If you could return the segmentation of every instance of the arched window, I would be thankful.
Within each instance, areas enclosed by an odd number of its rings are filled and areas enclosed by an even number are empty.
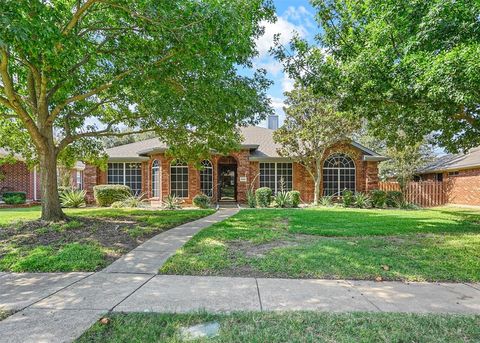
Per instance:
[[[170,194],[182,198],[188,198],[188,184],[189,180],[188,173],[188,165],[184,163],[180,162],[172,162],[170,169]]]
[[[205,160],[201,162],[202,168],[200,171],[200,178],[201,192],[206,195],[210,197],[214,196],[213,195],[213,168],[212,164],[209,160]]]
[[[338,196],[343,194],[344,190],[349,190],[355,193],[355,165],[353,160],[348,155],[337,153],[330,156],[324,161],[323,170],[323,194],[331,196],[331,195]]]
[[[152,190],[152,197],[160,197],[160,164],[158,160],[154,160],[152,163],[152,174],[151,172],[152,180],[152,186],[151,184]]]

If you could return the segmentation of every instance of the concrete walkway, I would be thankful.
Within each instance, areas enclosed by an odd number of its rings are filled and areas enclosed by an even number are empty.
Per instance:
[[[341,312],[353,311],[439,313],[465,313],[480,314],[480,284],[455,283],[418,283],[324,280],[244,278],[155,275],[163,262],[199,230],[236,213],[236,209],[223,209],[210,216],[165,232],[151,239],[99,273],[34,274],[0,273],[0,308],[20,311],[0,323],[0,342],[64,342],[72,341],[87,329],[103,314],[110,311],[133,312],[185,312],[203,309],[216,312],[248,310],[307,310]]]

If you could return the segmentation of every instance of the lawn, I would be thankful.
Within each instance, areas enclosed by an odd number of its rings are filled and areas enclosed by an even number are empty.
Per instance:
[[[357,313],[339,314],[312,312],[287,312],[281,313],[269,312],[218,314],[218,315],[204,313],[184,314],[157,314],[149,313],[115,314],[110,316],[111,321],[108,325],[96,324],[76,341],[80,343],[93,342],[179,342],[184,341],[179,328],[203,323],[216,322],[220,324],[219,334],[215,338],[195,340],[195,342],[336,342],[440,342],[448,343],[461,342],[480,342],[480,316],[399,314],[393,313]]]
[[[184,210],[170,211],[131,209],[87,208],[65,210],[71,220],[63,223],[47,223],[36,220],[40,215],[40,208],[5,209],[0,209],[0,271],[27,272],[44,272],[95,271],[103,268],[125,253],[131,250],[156,234],[176,226],[202,217],[211,214],[214,210]]]
[[[335,208],[275,210],[244,210],[224,222],[216,224],[200,232],[163,266],[159,273],[169,274],[247,276],[299,278],[367,279],[380,277],[385,280],[428,281],[480,281],[480,211],[445,207],[431,210],[370,210]]]

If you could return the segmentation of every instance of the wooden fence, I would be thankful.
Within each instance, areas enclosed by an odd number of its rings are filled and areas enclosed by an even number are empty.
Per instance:
[[[419,182],[409,182],[406,188],[405,197],[406,201],[422,207],[433,207],[447,204],[448,200],[446,183],[439,181],[421,181]],[[379,182],[379,190],[390,191],[399,191],[400,189],[398,182]]]

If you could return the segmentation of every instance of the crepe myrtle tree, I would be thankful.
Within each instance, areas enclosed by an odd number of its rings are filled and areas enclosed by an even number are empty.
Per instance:
[[[467,149],[480,145],[480,27],[479,22],[480,2],[473,0],[404,0],[368,0],[364,1],[348,0],[312,0],[312,5],[317,11],[316,18],[320,29],[315,43],[310,44],[296,36],[288,47],[277,44],[276,55],[284,64],[291,77],[303,74],[303,79],[320,94],[341,94],[338,100],[339,108],[343,111],[354,112],[367,119],[372,130],[378,138],[387,139],[389,146],[398,142],[398,129],[413,142],[419,142],[426,136],[433,135],[436,142],[451,152]]]
[[[322,180],[322,162],[327,149],[338,143],[349,141],[349,137],[358,129],[358,121],[354,118],[344,115],[340,115],[337,111],[334,102],[316,95],[311,89],[303,87],[298,82],[292,92],[286,92],[285,109],[286,117],[283,125],[274,132],[274,141],[282,146],[278,149],[279,155],[287,157],[304,166],[314,183],[314,204],[318,205],[320,198],[320,188]]]
[[[240,76],[236,69],[252,67],[251,59],[256,55],[255,40],[262,32],[261,22],[273,20],[273,7],[268,0],[233,0],[222,2],[215,0],[55,0],[2,0],[0,6],[0,138],[11,153],[20,153],[32,163],[38,162],[41,176],[42,219],[54,221],[65,219],[58,199],[56,166],[58,158],[71,163],[77,159],[92,161],[102,157],[101,139],[107,136],[153,131],[165,142],[174,147],[172,153],[181,158],[194,160],[212,149],[222,152],[234,148],[240,137],[235,127],[252,123],[270,113],[270,104],[265,92],[270,83],[261,69],[250,77]],[[135,128],[125,131],[125,127]]]

